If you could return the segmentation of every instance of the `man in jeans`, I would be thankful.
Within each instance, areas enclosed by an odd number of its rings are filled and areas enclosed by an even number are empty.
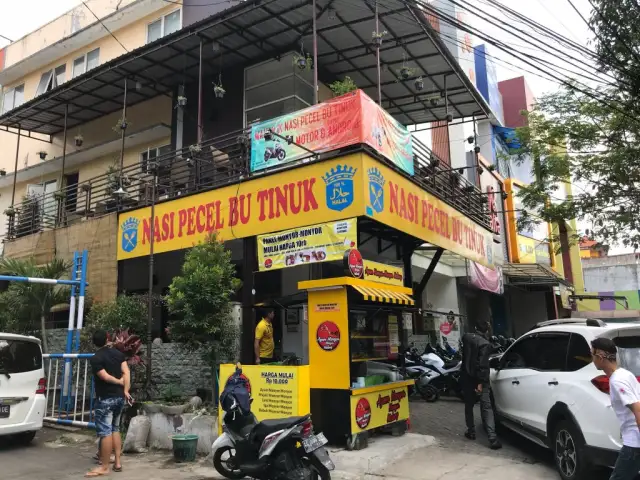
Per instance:
[[[471,440],[476,440],[474,409],[478,394],[480,397],[480,406],[482,422],[488,436],[490,448],[496,450],[502,447],[496,436],[494,417],[490,397],[490,389],[489,376],[490,372],[489,359],[492,349],[487,339],[489,328],[488,322],[477,324],[475,333],[466,333],[462,339],[462,352],[461,381],[463,390],[465,406],[465,417],[467,429],[464,436]]]
[[[620,452],[613,471],[610,480],[631,480],[636,478],[640,469],[640,385],[634,374],[627,370],[618,366],[617,361],[617,349],[615,343],[609,338],[598,338],[591,342],[593,363],[598,370],[602,370],[609,379],[610,389],[611,406],[615,413],[621,425],[621,437],[623,446]]]
[[[114,348],[110,348],[107,344],[107,335],[105,331],[99,330],[93,334],[93,343],[99,349],[91,359],[91,363],[97,400],[95,411],[95,420],[97,434],[100,440],[99,444],[101,464],[95,469],[87,473],[86,477],[95,477],[109,474],[109,462],[112,451],[115,455],[114,471],[118,472],[122,470],[121,457],[122,444],[119,432],[120,419],[125,403],[125,399],[129,400],[130,372],[124,354]]]

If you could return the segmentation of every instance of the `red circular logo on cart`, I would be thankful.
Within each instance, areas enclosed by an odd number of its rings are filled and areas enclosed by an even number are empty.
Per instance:
[[[325,321],[320,324],[317,330],[317,343],[323,350],[328,351],[332,351],[336,349],[340,341],[340,331],[337,325],[333,322],[329,321]]]
[[[444,323],[442,323],[439,328],[442,334],[447,335],[449,335],[450,334],[452,330],[452,326],[450,323],[446,322]]]
[[[355,417],[356,423],[361,429],[365,429],[369,425],[371,418],[371,409],[369,401],[365,398],[361,398],[356,404],[355,413]]]
[[[360,252],[356,249],[350,249],[346,254],[346,265],[349,272],[353,277],[358,278],[362,278],[364,273],[364,265],[363,258]]]
[[[265,260],[264,265],[267,269],[271,268],[273,263],[272,259],[269,258]]]
[[[250,380],[246,376],[245,374],[241,374],[240,377],[241,378],[246,381],[248,393],[251,394],[251,385]],[[227,382],[233,377],[233,374],[228,377]]]

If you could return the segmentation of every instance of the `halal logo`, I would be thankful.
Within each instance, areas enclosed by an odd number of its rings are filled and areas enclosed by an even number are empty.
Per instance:
[[[130,216],[121,226],[122,228],[121,247],[124,252],[132,252],[136,248],[138,240],[138,229],[140,221]]]
[[[346,251],[343,259],[345,268],[349,273],[351,275],[356,278],[363,278],[364,274],[364,263],[363,258],[360,252],[356,249],[352,249]]]
[[[337,325],[333,322],[329,321],[325,321],[320,324],[317,330],[316,336],[318,345],[325,351],[332,351],[336,349],[339,344],[340,340],[340,331]]]
[[[354,199],[354,189],[353,178],[358,169],[346,165],[338,165],[333,168],[322,177],[326,185],[326,204],[329,209],[340,211],[344,210],[352,204]]]
[[[356,423],[361,429],[365,429],[369,425],[371,418],[371,407],[369,402],[366,398],[362,398],[357,401],[355,412],[355,417]]]
[[[367,208],[367,214],[373,217],[374,212],[381,213],[384,208],[384,188],[385,180],[380,170],[374,167],[368,170],[369,184],[369,205]]]

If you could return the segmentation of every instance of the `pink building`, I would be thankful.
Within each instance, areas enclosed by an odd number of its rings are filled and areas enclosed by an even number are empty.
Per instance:
[[[535,102],[535,98],[524,77],[522,76],[499,82],[499,90],[502,96],[505,125],[506,127],[515,128],[521,127],[526,125],[526,118],[520,113],[524,110],[530,110]]]

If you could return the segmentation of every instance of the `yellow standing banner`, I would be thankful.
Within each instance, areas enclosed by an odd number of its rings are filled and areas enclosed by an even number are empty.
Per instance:
[[[341,221],[319,224],[257,236],[259,271],[278,269],[312,263],[341,260],[345,252],[357,244],[357,219],[353,218]]]
[[[258,420],[285,418],[291,416],[301,416],[310,413],[309,366],[242,365],[242,376],[248,381],[251,397],[253,401],[251,407],[252,412]],[[222,364],[220,368],[220,392],[224,389],[227,381],[235,371],[236,366],[232,364]],[[221,421],[218,427],[221,431]],[[224,414],[220,412],[220,419]]]

